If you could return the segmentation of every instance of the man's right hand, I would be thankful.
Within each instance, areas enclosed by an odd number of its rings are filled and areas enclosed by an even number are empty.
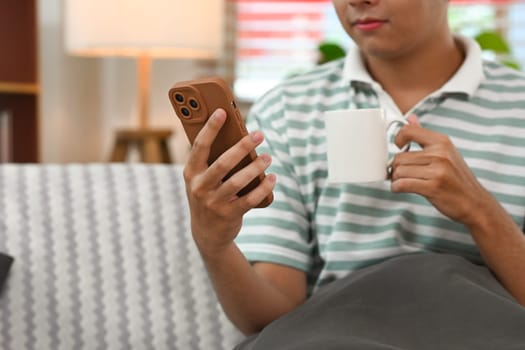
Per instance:
[[[193,237],[202,255],[213,254],[230,245],[240,230],[244,213],[258,205],[273,189],[275,182],[275,175],[271,174],[256,188],[249,193],[238,198],[236,194],[256,177],[267,169],[271,162],[270,156],[266,154],[261,155],[253,162],[223,182],[222,180],[230,171],[237,164],[263,141],[263,135],[259,132],[254,132],[244,137],[209,166],[207,162],[210,154],[210,148],[226,119],[226,113],[221,108],[214,112],[196,138],[184,170],[184,176],[191,215]]]
[[[259,331],[269,323],[298,306],[306,299],[306,273],[290,267],[269,263],[257,263],[253,265],[247,260],[234,242],[241,228],[243,215],[249,210],[257,206],[273,189],[276,175],[268,174],[258,187],[240,198],[235,195],[256,177],[267,169],[271,161],[270,155],[262,155],[223,182],[225,175],[263,141],[263,136],[259,131],[247,135],[208,166],[207,162],[212,144],[225,121],[226,113],[220,109],[214,112],[194,141],[184,173],[191,214],[192,234],[202,256],[220,303],[231,321],[246,335]]]

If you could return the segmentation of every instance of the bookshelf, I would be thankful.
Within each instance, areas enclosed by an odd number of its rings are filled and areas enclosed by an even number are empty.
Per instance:
[[[39,122],[38,107],[40,90],[38,80],[38,56],[36,0],[9,1],[0,1],[0,62],[0,111],[7,111],[11,118],[9,134],[12,141],[11,159],[9,161],[21,163],[39,162]]]

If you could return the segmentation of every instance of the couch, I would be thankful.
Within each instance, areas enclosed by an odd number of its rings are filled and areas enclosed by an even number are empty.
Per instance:
[[[242,336],[225,317],[216,299],[189,231],[188,211],[180,165],[148,165],[136,163],[114,164],[20,165],[8,164],[0,165],[0,252],[8,253],[15,259],[0,298],[0,350],[56,349],[229,349],[242,340]]]

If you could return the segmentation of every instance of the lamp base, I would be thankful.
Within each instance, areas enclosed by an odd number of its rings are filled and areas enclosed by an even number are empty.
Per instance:
[[[173,133],[172,129],[150,129],[142,128],[140,129],[120,129],[115,131],[115,140],[113,149],[110,158],[111,162],[126,162],[131,148],[136,147],[139,152],[141,161],[145,163],[172,163],[172,159],[167,142]]]

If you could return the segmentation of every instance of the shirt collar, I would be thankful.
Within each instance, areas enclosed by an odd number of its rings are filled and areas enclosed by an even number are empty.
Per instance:
[[[471,97],[475,92],[484,78],[481,50],[477,42],[472,39],[462,36],[456,35],[455,37],[463,46],[466,56],[461,66],[456,72],[451,79],[432,95],[455,94],[465,94]],[[354,84],[354,83],[370,85],[374,89],[381,89],[380,84],[372,78],[367,70],[357,47],[352,47],[346,55],[343,72],[343,80],[345,84]]]

